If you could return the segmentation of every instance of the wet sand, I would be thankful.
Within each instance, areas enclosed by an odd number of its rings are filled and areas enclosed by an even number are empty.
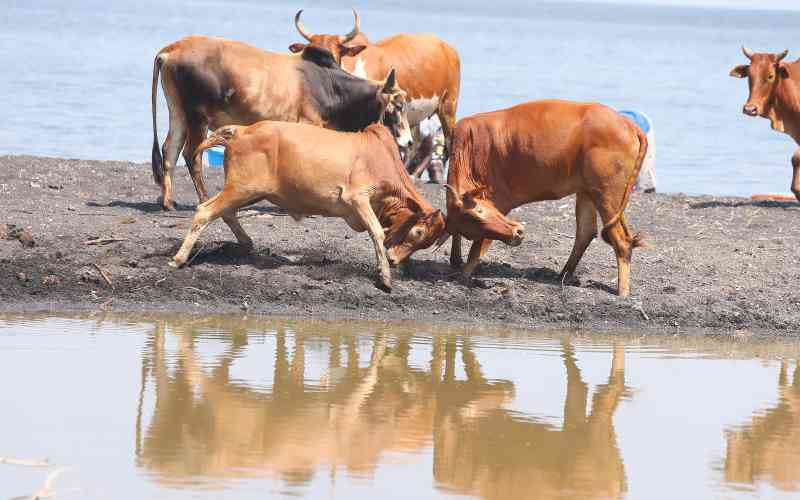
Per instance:
[[[646,232],[650,249],[634,252],[631,299],[615,297],[616,265],[611,248],[599,239],[592,244],[578,268],[579,284],[561,284],[556,275],[569,255],[573,243],[574,205],[572,198],[530,205],[515,211],[513,217],[526,223],[528,238],[519,248],[494,244],[470,284],[456,280],[448,264],[449,243],[435,254],[429,250],[415,254],[412,268],[394,271],[394,291],[388,295],[374,287],[374,253],[367,233],[354,233],[340,220],[314,217],[297,224],[279,208],[264,203],[244,212],[242,222],[257,244],[254,253],[240,256],[232,234],[221,221],[213,223],[197,243],[199,252],[189,267],[175,271],[166,266],[187,232],[197,198],[186,170],[179,166],[175,176],[177,211],[164,214],[157,203],[158,189],[152,182],[149,165],[32,157],[0,157],[0,250],[0,311],[74,310],[163,311],[199,313],[243,312],[305,318],[347,318],[493,324],[523,327],[585,328],[595,330],[628,329],[669,332],[746,330],[793,336],[800,330],[800,205],[793,202],[755,202],[741,198],[633,195],[627,213],[634,230]],[[419,184],[423,194],[437,206],[443,205],[442,187]],[[206,175],[213,193],[222,186],[222,170],[209,168]]]

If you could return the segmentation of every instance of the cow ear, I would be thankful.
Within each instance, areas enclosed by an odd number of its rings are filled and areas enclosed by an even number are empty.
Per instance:
[[[298,53],[302,52],[305,48],[307,44],[298,43],[294,43],[289,46],[289,50],[293,53]]]
[[[444,186],[446,190],[446,191],[450,192],[454,200],[454,205],[459,209],[463,208],[463,203],[461,197],[455,189],[449,184],[445,184]]]
[[[788,79],[789,77],[789,72],[788,68],[784,65],[780,64],[777,72],[779,77],[781,78]]]
[[[387,77],[384,84],[382,92],[385,93],[391,93],[395,89],[396,85],[396,78],[395,69],[391,68]]]
[[[748,76],[749,72],[749,65],[740,65],[733,68],[729,74],[732,77],[740,78],[744,78]]]
[[[344,47],[341,53],[344,56],[355,57],[365,49],[368,47],[364,45],[358,45],[356,46],[344,46]]]

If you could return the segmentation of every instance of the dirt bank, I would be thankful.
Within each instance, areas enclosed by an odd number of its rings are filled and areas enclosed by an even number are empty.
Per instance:
[[[670,195],[633,195],[627,214],[634,228],[646,232],[651,249],[634,253],[631,299],[620,299],[613,294],[617,269],[610,246],[595,240],[578,268],[579,284],[562,286],[556,275],[571,251],[574,212],[572,199],[536,204],[517,210],[514,216],[527,224],[528,239],[517,249],[494,244],[470,286],[453,278],[445,246],[436,255],[427,250],[415,255],[413,267],[404,273],[394,269],[395,290],[387,295],[374,287],[374,254],[367,233],[355,234],[339,219],[310,218],[299,224],[268,203],[244,213],[243,224],[257,244],[254,254],[239,256],[232,235],[222,221],[213,224],[200,239],[198,254],[190,267],[175,271],[166,266],[187,231],[196,198],[185,168],[176,172],[178,211],[165,214],[158,207],[149,165],[30,157],[0,157],[0,311],[49,310],[61,311],[95,309],[203,312],[249,312],[288,316],[502,323],[518,326],[556,326],[607,329],[622,327],[682,330],[695,328],[744,329],[790,334],[800,333],[800,206],[795,203],[753,202],[745,199]],[[443,203],[442,189],[420,184],[423,193],[437,206]],[[221,169],[208,169],[211,190],[221,188]]]

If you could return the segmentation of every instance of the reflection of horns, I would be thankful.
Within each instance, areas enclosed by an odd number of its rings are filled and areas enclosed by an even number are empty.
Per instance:
[[[748,59],[752,60],[754,53],[751,49],[748,48],[743,46],[742,49],[743,53]]]
[[[346,34],[344,39],[342,43],[348,43],[358,35],[360,31],[360,20],[357,11],[353,8],[353,12],[355,20],[354,21],[354,26],[352,30],[347,34]]]
[[[296,14],[295,19],[295,26],[298,31],[306,40],[311,41],[313,34],[307,31],[307,30],[303,24],[300,20],[300,17],[303,11],[301,8]]]

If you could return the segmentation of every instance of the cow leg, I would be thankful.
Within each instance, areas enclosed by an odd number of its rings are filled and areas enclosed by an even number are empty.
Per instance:
[[[795,152],[792,158],[793,170],[793,177],[791,189],[795,196],[800,202],[800,149],[795,151]]]
[[[254,246],[253,241],[245,231],[239,222],[235,212],[225,215],[221,215],[224,221],[232,231],[240,244],[244,253],[250,253]]]
[[[592,241],[597,235],[597,211],[589,195],[582,193],[578,193],[576,199],[576,235],[574,245],[570,256],[560,275],[561,278],[570,277],[574,272],[584,253]]]
[[[196,165],[194,161],[194,154],[197,148],[206,138],[208,131],[208,126],[206,122],[194,121],[189,124],[188,136],[186,143],[183,149],[183,156],[188,170],[193,182],[200,202],[204,202],[208,200],[207,190],[204,182],[203,171],[203,163],[202,159]]]
[[[622,297],[627,297],[630,292],[630,265],[633,247],[635,246],[635,241],[629,232],[624,214],[623,213],[614,224],[603,231],[603,239],[613,247],[617,258],[618,268],[618,295]],[[604,225],[607,225],[616,215],[619,209],[616,204],[604,203],[599,203],[597,207]]]
[[[452,143],[452,137],[455,130],[456,122],[456,97],[452,98],[448,95],[445,101],[441,103],[437,113],[440,122],[442,126],[442,130],[445,138],[445,145],[444,162],[447,164],[451,151]]]
[[[253,198],[243,196],[233,189],[226,186],[222,191],[207,201],[198,205],[191,227],[180,249],[169,265],[178,268],[184,265],[188,259],[190,253],[200,235],[212,221],[220,217],[224,217],[239,241],[246,246],[253,243],[235,219],[236,211],[250,202]]]
[[[450,263],[451,267],[458,269],[463,265],[462,250],[461,239],[461,235],[452,235],[452,240],[450,258]]]
[[[469,279],[479,264],[480,260],[486,253],[493,240],[485,239],[481,239],[473,242],[470,251],[467,262],[462,271],[464,277]]]
[[[365,196],[356,196],[350,202],[357,215],[363,224],[367,229],[373,241],[375,249],[377,265],[380,275],[380,282],[377,286],[387,292],[391,291],[392,285],[390,268],[384,244],[384,230],[380,223],[371,206],[369,198]]]
[[[186,114],[180,104],[180,100],[166,71],[162,75],[162,83],[169,111],[169,130],[162,148],[162,155],[164,163],[164,179],[161,187],[162,191],[162,206],[165,211],[174,209],[173,200],[173,190],[172,185],[174,168],[186,141],[188,124]]]

